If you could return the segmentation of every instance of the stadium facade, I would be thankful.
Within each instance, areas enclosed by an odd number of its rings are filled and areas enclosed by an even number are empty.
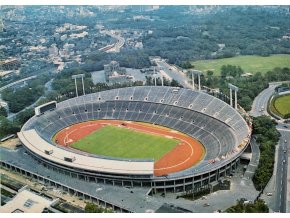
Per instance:
[[[156,86],[141,86],[116,89],[85,95],[58,103],[55,109],[51,109],[31,118],[22,128],[18,135],[28,153],[41,164],[50,169],[86,181],[129,187],[151,187],[153,193],[162,192],[183,192],[200,189],[208,186],[221,178],[231,174],[236,168],[239,163],[241,155],[249,144],[251,133],[251,129],[239,112],[223,101],[206,93],[183,88]],[[134,160],[101,157],[62,147],[53,142],[54,135],[61,130],[77,123],[93,120],[104,120],[121,120],[146,122],[167,127],[186,134],[198,140],[204,145],[206,152],[204,157],[199,164],[185,170],[162,176],[153,176],[153,162],[149,160]]]

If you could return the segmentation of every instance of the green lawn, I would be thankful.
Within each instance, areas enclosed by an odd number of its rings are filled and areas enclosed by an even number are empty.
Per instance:
[[[265,73],[270,70],[271,70],[276,67],[282,67],[280,68],[286,67],[290,68],[290,55],[284,54],[281,54],[277,55],[273,55],[268,57],[254,56],[247,55],[245,56],[240,56],[229,58],[218,59],[212,60],[204,60],[192,62],[190,62],[194,65],[196,70],[200,70],[204,72],[208,70],[212,70],[214,71],[214,75],[220,75],[220,70],[222,65],[227,65],[227,64],[239,66],[246,72],[254,73],[258,72]]]
[[[168,152],[180,142],[176,139],[172,139],[154,135],[143,133],[120,127],[112,126],[106,126],[87,136],[72,144],[71,147],[94,154],[105,156],[124,158],[152,158],[156,160],[160,159],[164,154]]]
[[[285,95],[280,97],[275,100],[274,105],[279,114],[283,115],[284,117],[285,115],[290,113],[290,95]]]

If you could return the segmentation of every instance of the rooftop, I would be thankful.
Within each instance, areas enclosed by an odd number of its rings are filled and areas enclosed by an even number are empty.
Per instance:
[[[43,197],[33,193],[31,191],[27,190],[23,190],[17,194],[13,199],[3,206],[0,207],[0,212],[3,213],[40,213],[45,209],[43,208],[48,208],[53,202]]]

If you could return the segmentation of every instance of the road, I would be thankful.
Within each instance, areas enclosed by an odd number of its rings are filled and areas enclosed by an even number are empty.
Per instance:
[[[125,42],[125,39],[124,38],[120,36],[115,34],[108,30],[104,30],[103,33],[106,33],[104,34],[108,35],[113,38],[116,39],[116,43],[112,44],[114,45],[109,45],[104,47],[98,50],[102,50],[108,53],[109,52],[120,52],[120,49],[124,46]]]
[[[277,192],[275,202],[276,202],[276,206],[275,211],[280,212],[286,213],[287,211],[286,204],[287,206],[287,182],[288,160],[288,156],[290,145],[290,125],[281,124],[277,124],[277,128],[281,134],[281,139],[280,137],[279,145],[277,165],[277,171],[276,184],[275,191]]]
[[[267,104],[271,96],[274,92],[274,90],[277,86],[281,84],[282,83],[275,83],[277,84],[272,84],[268,86],[270,87],[264,90],[260,93],[259,94],[255,99],[252,106],[252,110],[250,111],[250,115],[255,117],[263,115],[268,115],[267,110]],[[260,109],[264,108],[263,109],[263,110]]]
[[[0,92],[8,88],[18,84],[19,83],[20,83],[33,79],[37,77],[38,76],[31,76],[26,78],[25,78],[11,83],[7,85],[0,88]]]
[[[164,71],[167,75],[173,79],[177,80],[183,87],[188,88],[192,88],[192,84],[191,86],[187,81],[188,79],[184,73],[178,70],[171,66],[167,63],[164,61],[158,61],[160,60],[156,61],[157,66]]]
[[[277,165],[276,169],[277,171],[273,173],[274,181],[275,181],[274,190],[271,202],[274,204],[269,206],[273,211],[285,213],[287,210],[287,182],[288,160],[288,150],[290,147],[289,143],[290,141],[290,125],[282,123],[281,121],[277,120],[278,123],[276,127],[281,134],[280,140],[278,144],[278,149],[276,150],[278,153],[277,158],[275,161]],[[252,109],[249,114],[255,117],[263,115],[269,115],[267,112],[267,104],[270,98],[274,92],[274,90],[277,86],[281,84],[280,82],[269,84],[269,88],[262,91],[255,99],[252,106]],[[260,109],[264,108],[264,110]]]
[[[20,111],[16,113],[10,113],[7,117],[8,120],[12,121],[17,115],[18,114],[28,109],[32,108],[42,99],[43,99],[46,94],[52,90],[51,85],[51,84],[53,80],[52,78],[51,80],[50,80],[46,83],[45,83],[44,87],[45,85],[45,92],[42,97],[41,95],[34,103],[29,106],[26,107]]]

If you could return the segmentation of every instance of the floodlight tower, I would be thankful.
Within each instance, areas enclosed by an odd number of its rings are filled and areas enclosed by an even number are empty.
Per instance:
[[[80,79],[82,79],[82,83],[83,93],[85,96],[84,82],[83,77],[86,75],[84,74],[76,74],[78,75],[73,75],[72,78],[73,80],[74,78],[75,82],[76,95],[78,98],[78,92],[76,79],[82,78]]]
[[[232,93],[233,89],[235,92],[235,107],[233,108],[237,109],[237,93],[239,90],[239,88],[238,87],[233,85],[230,83],[229,82],[228,86],[230,90],[230,105],[233,106],[233,102]]]
[[[196,70],[192,70],[194,71],[191,71],[192,77],[192,87],[194,91],[195,87],[195,81],[194,76],[197,75],[198,77],[198,90],[201,91],[201,88],[200,77],[202,74],[202,72]]]

